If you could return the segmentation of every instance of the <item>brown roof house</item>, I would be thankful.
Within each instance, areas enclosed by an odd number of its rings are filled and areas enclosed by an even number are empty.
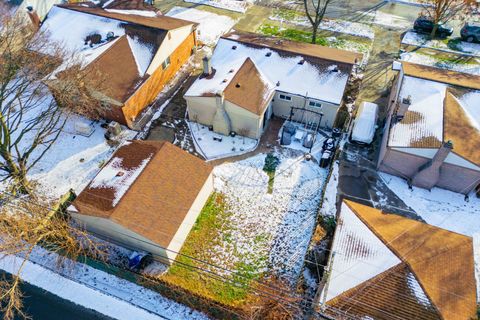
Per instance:
[[[439,187],[460,193],[467,194],[480,184],[480,77],[473,75],[403,62],[391,92],[389,109],[378,164],[379,170],[405,178],[412,185],[428,189]]]
[[[108,107],[105,117],[135,129],[140,129],[149,119],[150,111],[147,107],[153,102],[163,88],[189,59],[196,44],[196,23],[164,16],[148,7],[138,5],[136,0],[129,7],[127,2],[118,0],[114,2],[108,1],[103,6],[90,3],[59,5],[53,7],[42,24],[41,30],[46,31],[52,41],[59,43],[78,57],[84,69],[94,75],[98,73],[108,81],[103,92],[96,92],[101,105]]]
[[[100,237],[134,250],[141,250],[152,253],[156,259],[166,263],[173,262],[213,189],[212,167],[196,157],[167,142],[159,142],[135,140],[124,144],[116,151],[110,160],[90,183],[78,196],[69,208],[69,213],[89,231]]]
[[[476,319],[476,283],[474,271],[473,242],[472,238],[393,214],[388,214],[377,209],[349,201],[343,201],[337,227],[335,232],[328,269],[328,278],[320,296],[321,307],[325,313],[336,319],[350,318],[383,320],[398,319],[437,320],[465,320]]]
[[[190,119],[208,126],[213,126],[213,131],[227,135],[233,131],[254,138],[260,137],[272,115],[289,119],[293,107],[324,113],[320,123],[320,127],[332,127],[342,101],[347,82],[354,66],[363,58],[361,54],[309,44],[290,41],[248,33],[233,32],[220,38],[212,57],[205,57],[203,74],[196,80],[185,94]],[[293,116],[292,120],[300,120],[303,112],[296,112]],[[313,118],[308,121],[318,123],[321,119],[313,119],[320,116],[311,113]]]

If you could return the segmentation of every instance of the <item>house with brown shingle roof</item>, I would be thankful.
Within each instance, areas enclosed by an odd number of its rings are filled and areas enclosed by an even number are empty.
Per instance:
[[[68,210],[72,217],[90,232],[99,237],[131,249],[153,253],[154,258],[168,264],[174,261],[197,218],[213,189],[212,167],[196,157],[167,142],[134,140],[126,143],[117,150],[109,161],[83,191],[77,197]]]
[[[212,57],[205,57],[203,74],[196,80],[184,95],[190,119],[203,125],[212,126],[214,131],[226,135],[233,131],[257,139],[264,131],[270,118],[274,116],[317,124],[321,127],[331,128],[334,124],[337,112],[342,103],[345,89],[353,68],[362,58],[361,54],[310,44],[294,42],[277,38],[236,31],[222,37],[218,42]],[[295,107],[298,112],[292,112]],[[308,120],[304,117],[308,113]]]
[[[476,318],[476,307],[477,295],[474,269],[473,242],[472,238],[360,204],[346,200],[342,204],[338,222],[333,241],[328,269],[328,278],[321,294],[321,306],[325,313],[337,318],[347,315],[361,319],[387,320],[392,319],[443,320],[467,320]]]
[[[404,178],[412,185],[428,189],[439,187],[460,193],[467,194],[480,185],[480,77],[468,74],[405,62],[402,62],[402,67],[394,83],[389,100],[388,113],[378,163],[379,170]]]
[[[141,129],[151,115],[149,107],[164,87],[189,59],[196,44],[196,23],[169,17],[148,9],[148,6],[118,0],[114,2],[106,1],[103,6],[89,3],[57,5],[51,9],[41,27],[41,31],[46,33],[51,41],[59,44],[78,58],[87,74],[96,77],[101,76],[107,82],[101,92],[96,92],[96,88],[91,88],[103,109],[107,109],[104,117],[128,126],[133,129]]]

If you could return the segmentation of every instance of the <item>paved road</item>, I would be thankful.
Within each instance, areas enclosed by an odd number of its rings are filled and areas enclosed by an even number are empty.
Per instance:
[[[22,289],[25,295],[24,302],[26,312],[34,320],[114,320],[89,309],[84,308],[66,300],[62,299],[57,296],[38,288],[27,284],[23,284]]]

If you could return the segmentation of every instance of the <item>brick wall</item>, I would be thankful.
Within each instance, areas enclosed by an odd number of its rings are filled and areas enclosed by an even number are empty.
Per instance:
[[[157,69],[127,101],[124,105],[122,109],[126,120],[126,124],[131,127],[134,119],[143,111],[143,109],[152,103],[164,87],[176,74],[181,67],[187,62],[191,55],[195,42],[195,35],[193,31],[188,38],[170,55],[170,64],[167,69],[163,70],[161,67]]]

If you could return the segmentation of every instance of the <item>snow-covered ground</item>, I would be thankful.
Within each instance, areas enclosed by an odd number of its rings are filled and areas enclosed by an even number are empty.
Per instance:
[[[185,2],[192,3],[214,7],[227,10],[237,12],[244,13],[246,12],[253,1],[254,0],[248,0],[250,1],[244,0],[184,0]]]
[[[420,188],[416,188],[412,191],[408,189],[407,183],[401,178],[390,175],[384,173],[380,173],[381,178],[392,191],[429,224],[462,234],[473,237],[474,244],[477,284],[477,292],[480,294],[480,212],[480,199],[472,194],[468,203],[464,199],[464,195],[438,188],[435,188],[430,191]]]
[[[292,136],[291,144],[287,145],[282,145],[282,147],[301,151],[306,154],[306,153],[310,153],[310,148],[303,147],[303,139],[307,134],[311,134],[311,130],[307,130],[300,124],[291,122],[297,127],[296,135],[298,133],[300,135],[296,136],[297,135]],[[322,154],[322,149],[323,143],[326,137],[317,132],[315,139],[315,143],[311,149],[311,155],[318,161],[320,161]],[[279,132],[279,138],[280,140],[282,135],[283,129],[283,125],[282,128]],[[284,124],[290,123],[287,120]]]
[[[371,23],[391,28],[405,29],[411,27],[412,23],[409,19],[399,16],[382,12],[377,10],[373,12],[369,12],[363,15],[372,22]]]
[[[219,38],[221,36],[231,30],[236,21],[229,17],[212,13],[206,11],[190,8],[179,7],[175,6],[165,15],[177,18],[191,21],[199,23],[198,29],[198,39],[202,42],[208,45],[215,45]]]
[[[67,120],[67,124],[55,143],[32,169],[28,175],[30,179],[38,182],[41,189],[49,196],[56,199],[72,189],[77,192],[81,191],[99,171],[102,165],[106,162],[116,149],[115,147],[110,147],[107,143],[104,136],[106,131],[97,121],[91,124],[93,132],[90,136],[85,136],[78,134],[73,130],[74,122],[83,121],[89,121],[83,118],[74,117]],[[137,133],[124,128],[119,139],[122,140],[133,139]]]
[[[234,137],[222,135],[209,130],[208,127],[194,122],[188,122],[189,127],[195,144],[196,150],[203,155],[206,160],[211,160],[235,156],[249,152],[255,149],[258,144],[258,140],[240,136],[238,135]],[[219,138],[223,141],[214,140],[214,138]]]
[[[268,192],[269,177],[263,170],[266,155],[261,154],[239,162],[223,164],[214,169],[214,182],[216,191],[224,194],[231,215],[226,223],[228,227],[221,231],[233,241],[224,242],[209,248],[214,264],[229,268],[241,262],[254,264],[259,275],[265,271],[277,272],[294,281],[300,275],[305,254],[316,223],[318,208],[326,178],[327,170],[320,168],[315,162],[303,160],[303,156],[297,157],[291,155],[285,150],[281,153],[273,154],[280,159],[280,163],[276,169],[272,192]]]
[[[67,266],[63,268],[55,268],[58,256],[37,247],[32,254],[30,260],[26,262],[21,274],[21,278],[29,283],[82,306],[96,311],[114,319],[143,319],[147,320],[152,319],[193,319],[198,320],[209,319],[205,315],[165,298],[158,293],[99,270],[87,266],[81,263],[67,260]],[[12,256],[3,256],[0,260],[0,268],[10,273],[16,274],[23,259]]]
[[[337,161],[335,161],[332,167],[332,171],[328,182],[325,188],[325,191],[321,209],[320,211],[323,216],[331,216],[335,217],[337,209],[336,207],[337,191],[339,180],[339,165]]]
[[[402,44],[434,49],[441,50],[447,52],[466,54],[476,56],[480,56],[480,44],[473,43],[469,43],[461,41],[455,46],[459,51],[454,50],[447,45],[444,41],[435,39],[429,39],[428,35],[422,34],[417,33],[412,31],[408,31],[405,35],[402,40]]]
[[[323,30],[327,30],[372,39],[374,38],[374,31],[368,26],[364,24],[360,23],[347,21],[343,20],[338,20],[326,19],[320,23],[319,28]],[[307,17],[300,15],[295,15],[293,18],[284,16],[281,12],[278,12],[273,15],[269,17],[270,20],[277,21],[284,23],[289,23],[298,25],[302,26],[306,26],[310,27],[311,24]]]
[[[423,65],[432,66],[440,68],[445,69],[477,75],[480,75],[480,58],[473,58],[473,60],[468,63],[463,62],[463,63],[459,61],[458,63],[449,61],[442,60],[437,58],[433,55],[428,55],[427,53],[413,52],[408,52],[401,54],[401,60]]]

